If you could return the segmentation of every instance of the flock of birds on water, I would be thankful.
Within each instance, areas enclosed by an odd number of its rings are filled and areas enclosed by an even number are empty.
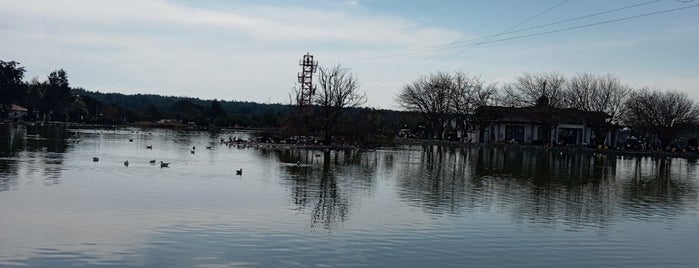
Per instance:
[[[168,168],[170,164],[169,162],[160,161],[160,167],[163,168]],[[243,169],[241,168],[242,169],[235,170],[235,174],[239,176],[242,176]],[[156,163],[156,159],[152,159],[148,161],[151,165],[155,165]],[[193,146],[191,150],[190,151],[191,154],[195,154],[196,150],[196,146]],[[150,145],[146,145],[145,149],[150,150],[152,150],[154,146]],[[127,167],[129,166],[129,161],[127,160],[123,162],[124,166]],[[99,158],[97,157],[93,157],[93,162],[99,162]],[[211,146],[206,146],[206,149],[211,150],[214,148]],[[129,142],[133,142],[133,139],[129,139]]]

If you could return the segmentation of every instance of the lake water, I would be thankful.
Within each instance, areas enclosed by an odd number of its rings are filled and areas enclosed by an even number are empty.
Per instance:
[[[698,267],[699,263],[699,179],[696,160],[617,156],[512,148],[451,148],[432,146],[407,146],[369,151],[322,151],[221,145],[220,138],[247,138],[251,133],[237,132],[210,133],[130,129],[108,130],[76,130],[67,138],[50,131],[3,126],[0,148],[0,266],[58,267],[129,266],[154,267]],[[162,169],[158,161],[170,162],[170,166]],[[242,175],[235,175],[236,169],[243,169]]]

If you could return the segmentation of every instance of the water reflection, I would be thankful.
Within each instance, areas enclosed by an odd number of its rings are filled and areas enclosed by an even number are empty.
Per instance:
[[[274,155],[281,164],[284,182],[290,188],[291,200],[297,210],[304,211],[310,210],[312,228],[318,227],[330,229],[347,220],[349,214],[351,201],[354,194],[366,194],[372,183],[372,178],[377,166],[377,159],[370,159],[371,154],[365,154],[355,150],[314,150],[299,149],[295,150],[261,150],[261,154],[269,156]]]
[[[398,196],[406,203],[434,215],[460,215],[482,211],[505,211],[516,221],[547,225],[563,224],[573,229],[589,227],[605,228],[615,219],[629,213],[649,216],[656,215],[678,215],[685,212],[679,209],[697,202],[696,163],[682,159],[623,157],[586,152],[522,149],[484,148],[459,148],[435,146],[423,146],[404,149],[372,152],[293,150],[260,150],[261,154],[280,162],[291,197],[290,201],[298,211],[311,210],[311,226],[329,229],[348,219],[354,195],[359,191],[375,188],[375,177],[395,176]]]
[[[403,151],[399,157],[403,161],[394,167],[399,171],[397,176],[400,196],[407,202],[425,209],[434,214],[449,213],[459,213],[465,209],[470,195],[466,194],[472,186],[478,187],[478,183],[469,183],[474,177],[472,166],[468,163],[471,156],[468,149],[459,149],[436,146],[425,146],[418,150]]]
[[[45,185],[56,185],[60,182],[63,159],[69,143],[68,139],[70,134],[63,125],[20,125],[0,124],[0,191],[6,191],[16,189],[18,185],[17,179],[23,170],[29,175],[39,172],[43,175]]]
[[[698,196],[696,177],[696,166],[683,159],[662,158],[643,158],[619,159],[630,169],[620,174],[624,178],[621,195],[624,201],[623,205],[633,216],[645,218],[659,217],[663,218],[674,217],[684,214],[686,210],[697,204]]]
[[[585,153],[486,147],[464,148],[421,146],[386,148],[378,151],[290,149],[253,144],[225,147],[219,139],[238,134],[218,134],[153,130],[153,134],[135,130],[79,131],[73,137],[52,139],[45,135],[29,134],[20,129],[3,133],[0,181],[0,191],[0,226],[13,231],[0,234],[0,265],[24,265],[32,267],[75,266],[200,266],[204,267],[235,266],[395,266],[406,267],[447,266],[566,266],[662,267],[697,263],[697,257],[686,252],[696,246],[698,200],[696,162],[680,159],[626,157]],[[147,163],[154,158],[174,161],[172,167],[165,170]],[[237,168],[245,168],[242,177],[234,174]],[[133,163],[127,168],[122,163],[126,158]],[[99,162],[91,162],[94,155],[101,157]],[[189,154],[194,145],[198,153]]]

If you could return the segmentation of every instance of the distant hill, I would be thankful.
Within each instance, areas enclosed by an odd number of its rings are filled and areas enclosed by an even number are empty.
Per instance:
[[[217,100],[205,100],[189,97],[165,96],[150,94],[137,94],[129,95],[118,93],[102,93],[78,88],[71,90],[73,94],[96,100],[101,106],[110,105],[123,109],[120,115],[130,122],[154,120],[170,118],[196,122],[203,125],[212,123],[221,126],[262,127],[281,127],[285,117],[293,110],[295,106],[282,104],[264,104],[252,102]],[[357,108],[349,111],[348,115],[354,115],[372,113],[383,131],[395,131],[406,126],[415,127],[418,123],[418,116],[414,113],[390,110],[365,108]],[[214,101],[218,103],[224,112],[215,112]],[[88,104],[88,109],[91,113],[96,109],[102,109]]]

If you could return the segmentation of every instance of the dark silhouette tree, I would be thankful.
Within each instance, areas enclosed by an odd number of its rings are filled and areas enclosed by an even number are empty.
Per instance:
[[[461,72],[457,72],[452,77],[452,85],[450,103],[450,112],[455,122],[455,127],[459,129],[465,133],[470,130],[470,118],[478,107],[491,104],[496,93],[495,86],[491,85],[487,86],[479,77],[466,74]]]
[[[312,102],[319,110],[318,120],[320,129],[324,136],[324,143],[327,145],[331,144],[333,135],[336,127],[343,114],[349,109],[358,107],[366,102],[366,94],[359,91],[359,85],[357,79],[349,70],[338,65],[329,68],[319,67],[318,88],[316,93],[312,98]]]
[[[227,112],[223,109],[219,101],[215,99],[211,102],[211,103],[207,110],[207,114],[209,121],[209,123],[219,127],[226,126],[228,122],[227,121],[228,116]]]
[[[689,99],[686,93],[674,91],[662,92],[659,90],[652,90],[645,88],[631,94],[625,106],[624,122],[628,125],[655,135],[660,141],[663,146],[669,146],[673,140],[679,133],[699,123],[699,109],[693,100]]]
[[[549,104],[554,107],[560,108],[564,106],[563,100],[563,92],[565,85],[565,79],[561,74],[554,72],[548,73],[539,73],[535,74],[525,73],[518,77],[515,83],[505,85],[500,92],[499,101],[502,106],[524,107],[536,105],[536,101],[542,96],[546,96],[549,100]]]
[[[69,84],[67,74],[63,69],[52,71],[48,76],[47,83],[43,86],[42,99],[42,105],[45,110],[42,112],[51,114],[51,120],[66,120],[68,112],[67,110],[68,104],[72,102]]]
[[[441,138],[443,128],[448,119],[452,98],[453,82],[449,74],[440,72],[429,76],[421,78],[403,87],[397,98],[398,104],[408,111],[419,113],[423,118],[426,129],[424,134],[425,138],[436,137]]]
[[[204,114],[204,110],[202,106],[195,104],[189,100],[180,100],[172,105],[171,109],[173,112],[173,114],[176,118],[186,122],[195,122],[201,119]]]
[[[20,62],[12,61],[7,62],[0,60],[0,113],[1,111],[0,120],[2,120],[7,114],[12,104],[21,100],[26,93],[26,89],[25,85],[22,81],[25,71],[24,67],[20,66]]]
[[[605,135],[609,130],[620,123],[622,113],[623,113],[624,104],[630,93],[630,88],[622,84],[618,78],[611,75],[598,76],[587,73],[580,73],[569,80],[563,93],[564,99],[564,106],[590,112],[602,112],[607,114],[607,118],[594,118],[598,121],[588,122],[592,127],[595,134],[594,142],[599,145],[605,142]]]

